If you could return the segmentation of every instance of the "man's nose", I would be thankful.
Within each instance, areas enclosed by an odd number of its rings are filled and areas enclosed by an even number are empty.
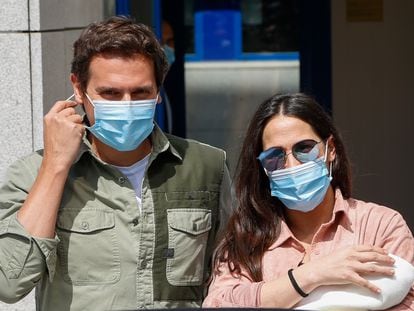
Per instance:
[[[124,93],[122,99],[124,101],[131,101],[132,99],[132,95],[129,93]]]

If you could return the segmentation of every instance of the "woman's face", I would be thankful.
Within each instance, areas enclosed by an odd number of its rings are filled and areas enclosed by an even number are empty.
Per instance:
[[[306,140],[313,140],[319,143],[322,139],[317,135],[309,124],[297,118],[281,115],[275,115],[268,123],[265,127],[262,138],[263,150],[266,150],[272,147],[279,147],[283,149],[287,155],[284,168],[292,167],[303,164],[292,155],[292,147],[297,143]],[[335,154],[333,146],[328,147],[327,163],[333,161]],[[326,146],[324,141],[316,145],[319,147],[319,153],[318,157],[324,156]],[[331,139],[327,140],[330,145],[332,144]]]

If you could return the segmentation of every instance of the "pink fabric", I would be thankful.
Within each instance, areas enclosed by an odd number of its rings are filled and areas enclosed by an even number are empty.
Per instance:
[[[397,212],[386,207],[353,199],[344,200],[340,191],[336,189],[336,199],[333,216],[331,221],[321,226],[313,238],[311,246],[310,260],[316,260],[321,256],[329,254],[338,249],[359,244],[374,245],[385,248],[389,252],[405,259],[414,265],[414,240],[412,234],[401,215]],[[252,282],[246,277],[235,278],[228,272],[227,265],[223,265],[221,269],[222,273],[214,278],[210,286],[208,295],[203,303],[203,307],[260,307],[260,294],[262,282],[258,283]],[[282,222],[280,236],[264,255],[263,262],[263,281],[269,281],[287,274],[288,269],[297,267],[305,255],[305,250],[291,232],[284,221]],[[414,310],[414,287],[401,304],[392,308],[391,310]]]

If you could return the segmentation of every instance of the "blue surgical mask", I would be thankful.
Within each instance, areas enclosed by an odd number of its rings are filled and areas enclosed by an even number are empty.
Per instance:
[[[332,169],[332,162],[330,165],[330,172],[329,174],[326,163],[327,149],[327,145],[326,147],[325,156],[319,158],[314,161],[310,161],[297,166],[285,169],[276,170],[268,173],[270,183],[271,195],[277,197],[288,209],[306,212],[312,211],[314,209],[322,202],[332,179],[331,173]]]
[[[87,97],[94,107],[94,115],[95,121],[94,125],[86,128],[98,139],[106,144],[119,151],[130,151],[136,149],[151,133],[154,127],[153,121],[157,100],[157,98],[148,100],[120,101],[93,100],[86,94]]]
[[[163,48],[167,58],[168,64],[171,66],[173,62],[174,64],[175,58],[175,50],[171,47],[164,43]]]

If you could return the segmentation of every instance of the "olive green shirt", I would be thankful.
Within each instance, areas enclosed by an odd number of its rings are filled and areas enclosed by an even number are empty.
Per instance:
[[[230,179],[225,163],[225,155],[222,150],[193,141],[166,135],[156,126],[151,136],[153,148],[142,184],[142,204],[140,212],[133,187],[128,180],[117,168],[103,162],[92,152],[89,142],[84,139],[79,156],[71,168],[60,205],[54,239],[32,237],[17,220],[16,215],[36,178],[42,159],[41,151],[19,160],[9,168],[5,183],[0,189],[0,301],[11,303],[18,301],[36,287],[36,310],[131,310],[143,308],[200,307],[205,291],[205,283],[209,275],[209,265],[217,234],[225,222],[231,208],[230,189]]]

